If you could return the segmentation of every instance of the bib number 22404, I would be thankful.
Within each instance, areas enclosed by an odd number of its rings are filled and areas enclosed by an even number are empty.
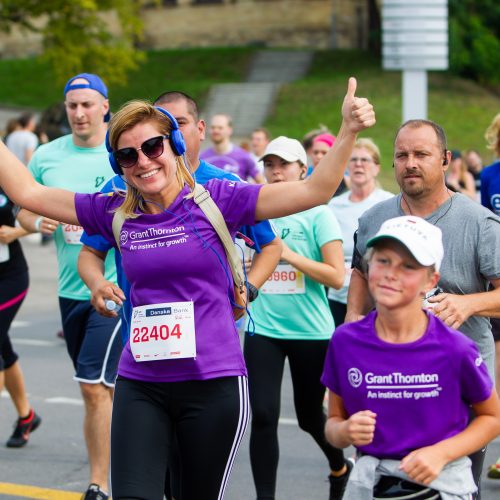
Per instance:
[[[134,308],[132,313],[130,347],[136,362],[169,359],[192,358],[196,356],[196,350],[193,302],[179,302],[173,303],[153,304]]]

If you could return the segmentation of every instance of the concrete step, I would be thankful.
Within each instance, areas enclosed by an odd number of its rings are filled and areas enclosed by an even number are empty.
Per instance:
[[[230,115],[233,120],[234,135],[240,137],[248,136],[254,128],[261,126],[272,106],[276,95],[280,85],[277,83],[262,82],[258,83],[224,84],[214,85],[211,89],[203,115],[208,124],[213,115],[221,113]]]
[[[284,83],[293,81],[306,75],[313,59],[313,52],[309,51],[264,51],[258,52],[252,62],[247,78],[247,82],[279,82]]]

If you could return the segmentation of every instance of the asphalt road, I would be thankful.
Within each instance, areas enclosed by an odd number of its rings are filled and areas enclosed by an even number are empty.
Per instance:
[[[31,403],[44,420],[41,426],[33,435],[24,449],[9,449],[0,445],[0,499],[37,498],[64,500],[76,500],[88,484],[88,468],[82,432],[83,409],[77,384],[72,380],[72,367],[66,352],[64,342],[55,336],[60,326],[57,297],[55,248],[51,245],[41,247],[35,239],[25,241],[24,246],[30,264],[31,278],[30,292],[18,316],[11,332],[15,347],[20,356]],[[285,376],[282,403],[282,418],[279,429],[281,455],[278,482],[277,499],[328,499],[327,463],[312,439],[297,427],[293,408],[288,371]],[[226,495],[227,500],[253,500],[255,496],[248,456],[248,431],[236,461]],[[0,400],[0,444],[7,440],[16,416],[5,391]],[[500,496],[500,481],[483,480],[483,500],[498,500]],[[490,464],[500,456],[500,438],[489,446],[486,463]]]

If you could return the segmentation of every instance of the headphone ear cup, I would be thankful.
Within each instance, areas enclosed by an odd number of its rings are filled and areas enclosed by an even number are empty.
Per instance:
[[[185,143],[184,138],[181,131],[177,128],[178,129],[172,129],[170,137],[170,142],[172,149],[177,156],[182,156],[186,151],[186,147]]]
[[[109,162],[113,171],[116,175],[123,175],[123,171],[116,161],[116,160],[112,152],[108,155]]]
[[[123,171],[119,165],[118,165],[114,156],[113,153],[109,138],[109,129],[106,133],[105,140],[105,145],[107,150],[109,154],[108,156],[109,162],[113,171],[116,175],[123,175]]]
[[[174,116],[169,112],[163,108],[159,106],[155,106],[155,110],[156,109],[168,117],[172,125],[172,129],[170,135],[169,141],[172,149],[174,153],[178,156],[182,156],[186,151],[186,147],[184,139],[182,133],[179,129],[178,123]]]

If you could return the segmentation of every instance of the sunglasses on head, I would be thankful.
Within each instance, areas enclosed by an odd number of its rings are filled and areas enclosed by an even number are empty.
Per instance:
[[[125,168],[133,167],[137,162],[139,157],[138,152],[140,149],[148,158],[153,159],[162,155],[164,151],[164,140],[170,137],[168,134],[154,137],[147,140],[142,143],[140,148],[126,147],[113,152],[113,156],[120,167]]]

